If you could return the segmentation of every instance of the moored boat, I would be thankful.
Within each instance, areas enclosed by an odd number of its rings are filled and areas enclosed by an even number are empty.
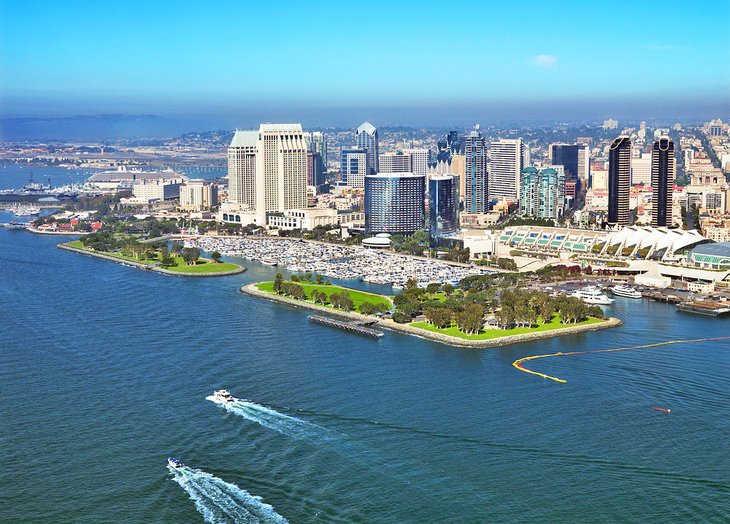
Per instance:
[[[590,286],[585,288],[577,290],[571,295],[582,300],[585,303],[599,305],[611,305],[615,300],[610,298],[593,286]]]
[[[623,285],[617,285],[609,289],[613,292],[611,293],[617,296],[634,299],[638,299],[642,298],[642,294],[634,288],[629,286]]]

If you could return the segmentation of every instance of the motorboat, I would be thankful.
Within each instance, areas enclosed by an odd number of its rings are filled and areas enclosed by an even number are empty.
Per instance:
[[[571,296],[581,299],[585,303],[589,304],[604,305],[609,305],[613,303],[615,299],[611,299],[595,287],[591,286],[575,291]]]
[[[634,288],[630,286],[620,284],[610,288],[612,293],[617,296],[634,299],[638,299],[642,298],[642,294]]]
[[[261,259],[261,263],[265,265],[272,266],[278,266],[278,262],[277,261],[272,259],[268,259],[264,258],[265,259]]]
[[[172,467],[173,468],[178,469],[184,466],[184,464],[179,460],[175,458],[171,457],[169,458],[168,459],[168,465]]]
[[[226,389],[214,390],[213,395],[206,397],[206,399],[216,403],[224,405],[228,405],[232,403],[237,399],[231,395],[230,391]]]

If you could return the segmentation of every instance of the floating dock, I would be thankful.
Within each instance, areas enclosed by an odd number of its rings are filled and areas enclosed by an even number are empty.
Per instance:
[[[383,332],[365,326],[363,322],[353,321],[347,322],[316,315],[311,315],[307,318],[313,322],[324,325],[341,329],[355,333],[376,338],[379,338],[383,336]]]
[[[677,304],[677,310],[685,312],[717,317],[730,314],[730,304],[726,303],[721,303],[709,301],[691,301]]]

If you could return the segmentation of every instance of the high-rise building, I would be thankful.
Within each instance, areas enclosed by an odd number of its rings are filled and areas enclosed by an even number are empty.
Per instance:
[[[308,149],[314,153],[318,153],[324,166],[327,166],[327,140],[325,136],[322,132],[317,131],[313,132],[303,132],[304,139]]]
[[[366,175],[365,180],[365,225],[367,233],[412,233],[424,227],[425,219],[425,176],[408,173],[379,173],[375,175]]]
[[[459,206],[459,177],[452,175],[439,175],[437,176],[432,176],[429,181],[429,228],[431,236],[437,236],[454,233],[458,230],[459,224],[458,218]]]
[[[665,136],[654,142],[652,150],[651,182],[652,188],[652,225],[656,227],[672,226],[672,197],[675,174],[675,164],[674,145],[672,140]]]
[[[567,182],[576,182],[576,186],[580,188],[585,187],[590,175],[590,157],[589,146],[586,144],[551,144],[549,151],[550,161],[551,165],[563,165]]]
[[[316,131],[314,132],[304,132],[303,134],[305,143],[310,154],[308,156],[308,185],[313,186],[318,186],[324,183],[325,174],[327,170],[327,142],[326,138],[322,132]]]
[[[303,138],[303,132],[300,124],[261,124],[259,130],[236,131],[228,151],[229,169],[229,201],[248,211],[255,211],[257,222],[265,225],[267,212],[306,207],[307,167],[307,148]]]
[[[465,189],[464,193],[465,197],[465,212],[471,214],[488,212],[489,208],[489,195],[487,165],[488,158],[487,153],[486,142],[477,128],[468,134],[465,140]]]
[[[609,149],[609,168],[608,179],[609,191],[608,224],[613,225],[630,225],[630,175],[631,153],[631,143],[629,135],[621,135],[614,140]]]
[[[258,130],[236,130],[228,150],[228,201],[237,204],[246,211],[254,211],[256,207],[256,160],[258,148]]]
[[[375,174],[379,172],[378,159],[379,152],[378,147],[378,135],[377,130],[373,125],[368,122],[365,122],[356,129],[356,144],[358,148],[367,150],[367,162],[368,174]]]
[[[641,153],[640,156],[633,156],[631,159],[631,185],[644,185],[647,189],[651,184],[652,158],[651,153]]]
[[[402,173],[413,172],[412,155],[398,151],[400,152],[390,152],[379,155],[379,167],[382,172],[391,173]]]
[[[519,200],[520,176],[523,166],[524,144],[522,139],[502,139],[489,143],[489,198],[502,198],[513,201]]]
[[[359,188],[364,188],[365,181],[365,177],[368,173],[367,162],[367,150],[360,148],[346,148],[341,151],[340,165],[341,181],[350,187]]]
[[[563,215],[565,207],[565,175],[562,166],[555,166],[539,170],[534,167],[527,167],[522,170],[520,197],[520,214],[528,216],[546,219],[558,219]]]
[[[412,173],[419,175],[427,175],[430,158],[430,150],[423,148],[409,148],[404,150],[404,154],[409,155],[411,159]],[[379,166],[381,171],[386,172],[383,166]]]
[[[180,186],[180,208],[189,211],[197,211],[206,210],[218,205],[218,186],[209,180],[199,179],[191,179]]]

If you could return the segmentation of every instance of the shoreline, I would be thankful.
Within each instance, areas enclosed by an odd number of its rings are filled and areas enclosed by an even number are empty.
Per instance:
[[[66,243],[60,243],[55,247],[65,250],[88,256],[102,259],[144,270],[170,276],[189,277],[217,277],[228,276],[242,273],[248,270],[245,266],[241,266],[237,269],[215,273],[188,273],[171,271],[166,269],[143,263],[128,260],[96,252],[70,246]]]
[[[572,326],[545,331],[512,335],[483,340],[468,340],[426,330],[407,324],[400,324],[388,319],[365,315],[356,312],[339,310],[262,291],[256,288],[257,282],[240,287],[240,292],[248,295],[315,311],[350,320],[369,321],[377,320],[375,327],[391,330],[456,347],[473,348],[499,347],[519,343],[610,328],[624,324],[619,318],[611,317],[600,323]]]

